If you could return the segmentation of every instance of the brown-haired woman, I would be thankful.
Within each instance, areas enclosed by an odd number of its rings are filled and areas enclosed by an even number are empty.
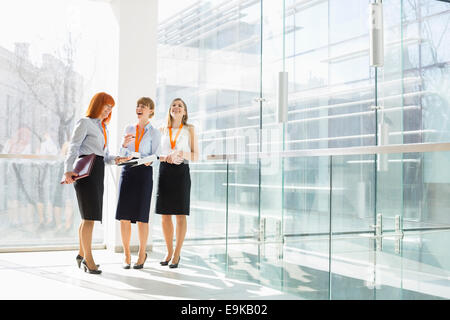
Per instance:
[[[69,184],[74,183],[77,199],[82,220],[79,229],[79,236],[80,244],[79,253],[76,259],[79,267],[83,264],[85,272],[96,274],[101,273],[93,259],[91,247],[93,229],[95,221],[102,221],[102,209],[104,185],[104,163],[113,164],[129,158],[114,157],[110,155],[108,149],[108,134],[107,125],[111,118],[111,112],[115,102],[113,98],[107,93],[101,92],[94,95],[86,112],[86,116],[78,121],[73,132],[68,151],[64,164],[65,179],[65,183]],[[96,156],[93,167],[89,176],[75,181],[72,179],[78,175],[73,171],[73,166],[76,159],[94,153]]]
[[[131,223],[137,223],[139,238],[139,250],[138,259],[132,268],[137,269],[142,269],[147,258],[146,247],[148,236],[148,225],[153,184],[153,170],[150,163],[141,166],[133,167],[129,165],[124,166],[121,173],[119,185],[119,195],[116,213],[116,219],[120,221],[122,241],[125,256],[123,268],[130,269],[131,265],[130,241],[131,237]],[[124,139],[121,150],[121,155],[140,158],[146,157],[156,153],[160,143],[160,132],[151,125],[150,120],[154,115],[155,106],[153,100],[147,97],[142,97],[137,101],[136,112],[138,123],[126,126]]]
[[[167,249],[167,255],[164,261],[160,262],[161,265],[168,265],[171,259],[170,268],[177,268],[180,261],[180,255],[187,228],[187,217],[190,211],[190,194],[191,182],[188,162],[198,160],[198,145],[196,136],[194,126],[187,123],[188,115],[186,104],[182,99],[177,98],[172,101],[168,112],[167,125],[161,129],[162,134],[160,150],[160,165],[159,172],[158,189],[155,212],[162,215],[162,227]],[[173,240],[174,230],[172,222],[172,215],[176,215],[176,245],[174,251],[173,244]]]

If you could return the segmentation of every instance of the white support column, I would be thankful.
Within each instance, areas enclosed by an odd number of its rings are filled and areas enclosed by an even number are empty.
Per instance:
[[[119,27],[119,73],[118,94],[112,120],[114,130],[111,130],[111,145],[117,146],[121,143],[124,130],[127,125],[137,121],[135,111],[136,101],[141,97],[146,96],[156,100],[156,62],[158,15],[158,0],[112,0],[111,4],[117,19]],[[103,213],[108,215],[106,230],[106,242],[107,248],[116,252],[122,251],[122,247],[119,222],[114,220],[118,194],[117,184],[120,176],[120,168],[113,167],[114,180],[109,177],[108,182],[107,202],[108,200],[107,211]],[[131,251],[138,250],[139,244],[136,225],[132,225]],[[148,243],[148,250],[151,250],[152,242],[151,224]],[[152,210],[154,207],[154,196],[152,202]]]

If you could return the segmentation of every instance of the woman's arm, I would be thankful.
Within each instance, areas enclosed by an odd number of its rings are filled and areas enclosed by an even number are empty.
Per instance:
[[[110,165],[114,164],[118,164],[118,160],[122,159],[124,159],[118,156],[119,155],[114,155],[110,154],[108,145],[107,144],[104,154],[104,161],[106,164],[110,164]]]
[[[161,140],[161,135],[160,130],[154,129],[152,127],[151,134],[151,146],[150,155],[155,155],[159,157],[160,157],[160,152],[161,152],[160,148]],[[156,162],[148,162],[150,163],[145,163],[146,166],[152,165],[154,167]]]
[[[66,184],[70,184],[74,182],[73,177],[78,175],[73,171],[73,165],[75,161],[79,154],[79,150],[81,145],[87,134],[87,130],[85,121],[81,118],[77,123],[75,127],[69,144],[68,151],[66,158],[64,162],[64,175]]]
[[[127,147],[125,146],[129,143],[133,140],[134,140],[134,135],[130,133],[126,133],[130,131],[133,126],[129,126],[125,128],[124,139],[121,145],[121,147],[119,151],[119,155],[111,155],[109,152],[109,147],[107,144],[106,148],[104,158],[105,163],[110,164],[115,164],[117,165],[121,163],[129,160],[132,159],[131,153]],[[109,135],[109,130],[108,133]]]
[[[77,123],[74,130],[71,138],[67,156],[64,163],[64,172],[73,172],[73,164],[75,161],[79,154],[80,147],[87,134],[87,130],[86,123],[84,119],[80,119]]]
[[[167,158],[165,155],[161,155],[160,153],[161,149],[161,138],[164,133],[164,127],[160,127],[158,131],[159,131],[159,135],[160,137],[159,142],[159,146],[157,151],[157,155],[159,155],[159,161],[162,162],[167,162],[168,159]]]
[[[182,157],[187,160],[194,162],[194,161],[198,161],[199,154],[198,151],[198,141],[197,137],[195,133],[195,129],[193,125],[189,125],[190,140],[190,144],[191,152],[186,152],[185,150],[182,154]]]
[[[160,150],[161,140],[161,134],[159,130],[152,130],[152,141],[151,154],[155,154],[158,156],[160,156],[161,148]]]
[[[131,153],[127,147],[129,143],[133,141],[135,139],[135,135],[132,132],[132,126],[128,126],[125,128],[123,140],[120,148],[119,155],[122,156],[128,157]]]

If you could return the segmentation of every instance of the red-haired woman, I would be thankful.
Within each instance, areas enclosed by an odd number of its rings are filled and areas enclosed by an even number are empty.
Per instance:
[[[91,247],[93,229],[95,221],[102,221],[102,208],[104,185],[104,163],[113,164],[130,158],[122,158],[110,155],[108,151],[108,131],[106,126],[109,122],[111,118],[111,112],[115,102],[113,98],[107,93],[101,92],[94,95],[86,112],[86,116],[78,121],[75,127],[70,143],[69,149],[64,163],[65,183],[69,184],[74,183],[77,199],[82,220],[80,225],[79,232],[80,246],[78,255],[76,259],[79,267],[83,264],[85,272],[96,274],[101,273],[93,259]],[[77,157],[82,157],[93,153],[96,155],[95,161],[91,172],[88,177],[74,181],[73,177],[78,175],[73,170],[73,166]]]

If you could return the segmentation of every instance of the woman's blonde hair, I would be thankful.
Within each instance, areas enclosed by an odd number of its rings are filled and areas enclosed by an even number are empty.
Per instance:
[[[173,99],[169,107],[167,121],[167,128],[173,127],[172,126],[172,118],[170,112],[172,106],[175,101],[180,101],[182,104],[187,114],[183,115],[182,122],[183,125],[189,126],[189,124],[187,124],[188,116],[188,112],[186,104],[181,98],[176,98],[174,99]]]
[[[138,104],[142,104],[149,107],[150,110],[154,112],[150,114],[149,118],[151,118],[154,116],[155,112],[155,105],[152,99],[148,97],[142,97],[139,99],[138,100],[136,104],[136,107],[140,105]]]

